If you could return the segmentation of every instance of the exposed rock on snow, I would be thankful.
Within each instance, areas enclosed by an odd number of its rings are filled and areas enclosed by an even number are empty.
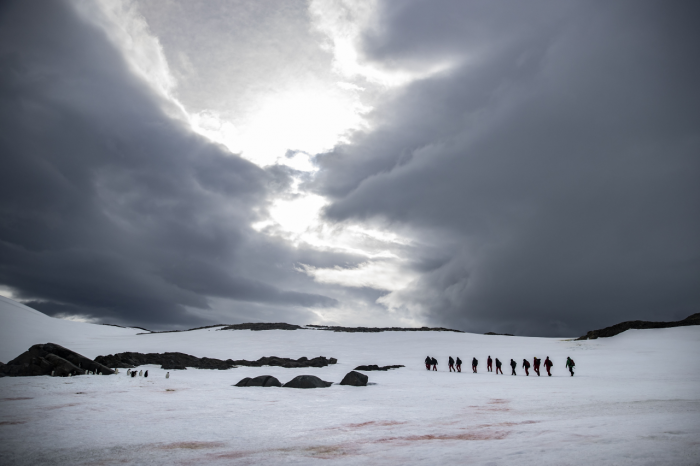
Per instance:
[[[251,378],[247,377],[238,382],[235,386],[240,387],[281,387],[282,385],[277,378],[269,375],[257,376],[259,377]]]
[[[513,334],[509,334],[505,333],[503,334],[492,332],[488,332],[483,335],[490,335],[507,336],[514,336]]]
[[[290,388],[299,388],[303,389],[312,388],[323,388],[331,386],[333,382],[328,382],[324,381],[317,377],[312,375],[300,375],[283,385],[283,387]]]
[[[5,365],[0,365],[0,373],[6,376],[31,376],[46,375],[65,376],[83,374],[87,372],[100,373],[106,375],[115,373],[110,368],[66,348],[52,343],[34,345],[27,351]]]
[[[631,321],[624,322],[602,329],[590,331],[585,335],[578,338],[576,340],[596,339],[600,337],[611,337],[630,329],[647,329],[666,328],[696,325],[700,325],[700,313],[696,313],[680,321],[670,322]]]
[[[307,327],[319,330],[327,330],[337,332],[360,333],[373,333],[394,331],[411,332],[437,331],[441,331],[463,333],[462,331],[440,327],[436,328],[423,327],[419,328],[414,328],[392,327],[388,328],[366,327],[349,327],[333,326],[311,325],[307,325]]]
[[[161,365],[162,369],[170,370],[183,369],[190,367],[201,369],[213,369],[224,370],[239,366],[255,367],[270,366],[289,368],[322,367],[337,363],[337,359],[333,358],[328,359],[322,356],[311,359],[304,357],[298,359],[282,358],[275,356],[263,357],[256,361],[207,358],[201,358],[177,352],[163,353],[148,353],[127,352],[104,356],[99,356],[94,360],[110,367],[129,368],[150,364]]]
[[[358,366],[353,370],[358,371],[386,371],[392,369],[396,369],[401,368],[406,366],[402,365],[395,365],[381,366],[381,367],[377,365],[360,365],[362,366]]]
[[[366,386],[368,381],[368,376],[361,373],[354,371],[350,371],[352,372],[347,373],[343,379],[340,383],[340,385],[362,386]]]
[[[250,330],[254,331],[271,330],[293,330],[304,329],[301,326],[284,323],[241,323],[243,324],[238,324],[226,326],[218,330]]]

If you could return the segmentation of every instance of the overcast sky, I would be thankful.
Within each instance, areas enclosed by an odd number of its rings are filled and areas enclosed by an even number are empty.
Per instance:
[[[492,331],[537,336],[574,336],[625,320],[678,320],[700,310],[700,12],[697,2],[631,1],[338,1],[53,0],[3,2],[0,6],[0,292],[55,317],[169,330],[210,324],[267,321],[363,326],[444,326],[474,332]]]

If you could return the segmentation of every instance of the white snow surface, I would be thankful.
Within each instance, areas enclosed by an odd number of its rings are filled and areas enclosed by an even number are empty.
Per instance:
[[[271,355],[294,358],[322,356],[338,358],[338,364],[322,368],[290,369],[275,367],[171,371],[169,380],[158,366],[144,366],[150,377],[127,378],[126,369],[110,376],[0,378],[0,465],[185,464],[354,464],[599,465],[700,465],[700,326],[628,331],[615,337],[588,341],[431,332],[338,333],[318,330],[224,331],[209,329],[178,333],[138,334],[143,331],[54,319],[6,298],[0,298],[0,361],[7,362],[37,343],[55,342],[89,357],[127,351],[150,352],[178,351],[201,357],[252,360]],[[232,386],[245,376],[272,375],[284,383],[298,375],[310,374],[335,383],[359,364],[403,364],[407,367],[386,372],[369,372],[370,387],[332,386],[324,389],[240,388]],[[536,356],[554,360],[553,377],[524,376],[521,359]],[[505,376],[486,372],[487,355],[503,360]],[[464,362],[463,373],[448,373],[447,356],[460,356]],[[439,372],[426,372],[423,361],[427,354],[439,359]],[[577,371],[572,378],[563,366],[568,355],[576,361]],[[517,377],[510,376],[509,358],[518,361]],[[480,360],[478,374],[473,374],[469,364],[474,356]]]

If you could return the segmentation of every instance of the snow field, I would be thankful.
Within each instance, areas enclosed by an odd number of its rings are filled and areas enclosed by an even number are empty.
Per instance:
[[[14,334],[11,344],[0,339],[0,360],[6,362],[36,343],[56,342],[90,357],[124,351],[154,352],[179,351],[201,357],[252,359],[274,355],[284,357],[337,357],[339,364],[322,368],[288,369],[275,367],[172,371],[170,380],[158,366],[147,366],[149,377],[128,378],[124,369],[114,376],[0,378],[0,464],[276,464],[533,464],[655,464],[696,465],[700,463],[700,365],[696,357],[700,348],[700,327],[629,331],[612,338],[578,342],[555,339],[510,337],[436,332],[337,333],[313,330],[279,331],[219,331],[211,329],[177,333],[136,335],[136,330],[60,321],[41,315],[30,318],[44,320],[41,330],[24,324],[23,313],[0,306],[1,335]],[[233,387],[241,378],[269,374],[284,383],[301,374],[311,374],[334,383],[359,364],[403,364],[408,367],[386,372],[367,372],[371,386],[301,390],[281,388]],[[524,376],[521,359],[548,356],[554,361],[553,377]],[[485,372],[487,355],[503,360],[505,376]],[[463,359],[463,373],[447,373],[447,356]],[[422,362],[427,354],[439,359],[439,372],[426,371]],[[576,376],[571,378],[563,365],[568,355],[577,362]],[[508,376],[510,357],[518,361],[517,377]],[[479,374],[471,374],[471,357],[479,358]],[[17,329],[8,333],[7,322]]]

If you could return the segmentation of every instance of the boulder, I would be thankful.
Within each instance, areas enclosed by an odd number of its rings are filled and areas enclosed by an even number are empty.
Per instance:
[[[368,381],[368,376],[361,373],[354,371],[348,372],[340,383],[340,385],[362,386],[366,386]]]
[[[87,372],[110,374],[115,373],[111,369],[86,357],[59,345],[48,343],[34,345],[27,351],[0,368],[0,372],[7,376],[31,376],[46,375],[69,376],[83,374]]]
[[[264,375],[253,378],[245,378],[238,382],[235,386],[242,387],[280,387],[282,386],[278,379],[272,376]]]
[[[312,375],[300,375],[283,385],[283,387],[290,388],[299,388],[303,389],[312,388],[323,388],[331,386],[333,382],[328,382],[324,381],[317,377]]]

